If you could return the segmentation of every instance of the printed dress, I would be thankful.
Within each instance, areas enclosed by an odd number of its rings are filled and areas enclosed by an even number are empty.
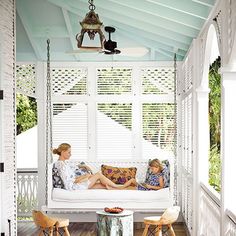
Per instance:
[[[160,181],[159,181],[161,176],[163,176],[163,174],[161,173],[158,174],[148,173],[145,181],[145,184],[148,184],[154,186],[160,186]],[[148,191],[153,189],[149,189],[142,185],[143,184],[138,184],[138,190],[143,190]]]
[[[56,166],[54,167],[58,169],[58,172],[63,182],[64,186],[65,189],[70,190],[83,190],[88,189],[88,188],[90,181],[88,180],[84,181],[80,183],[74,183],[75,180],[77,175],[76,174],[76,170],[78,170],[78,168],[74,165],[71,164],[67,161],[63,161],[59,160],[53,164]]]

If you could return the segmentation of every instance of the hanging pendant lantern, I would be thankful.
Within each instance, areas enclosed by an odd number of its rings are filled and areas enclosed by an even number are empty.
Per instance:
[[[89,0],[88,3],[90,4],[89,6],[89,10],[90,10],[86,15],[82,22],[80,22],[80,24],[82,28],[80,34],[78,34],[76,35],[77,45],[78,48],[88,50],[99,50],[103,49],[105,40],[105,37],[101,29],[103,25],[103,24],[100,20],[98,14],[95,13],[95,5],[93,4],[93,0]],[[85,46],[84,38],[86,34],[87,34],[90,40],[94,40],[96,38],[94,37],[99,37],[99,45],[97,46]]]

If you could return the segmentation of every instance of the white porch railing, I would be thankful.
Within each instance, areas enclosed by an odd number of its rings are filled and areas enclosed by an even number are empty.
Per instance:
[[[38,185],[38,170],[36,169],[18,169],[17,172],[17,209],[18,217],[31,216],[32,213],[31,213],[33,209],[37,209],[38,203],[37,197]]]
[[[227,216],[226,221],[226,236],[235,236],[236,234],[236,217],[233,213],[228,210],[226,212]]]
[[[220,201],[215,194],[214,194],[203,184],[201,184],[200,197],[200,235],[207,236],[220,236],[220,213],[221,215],[220,208]]]

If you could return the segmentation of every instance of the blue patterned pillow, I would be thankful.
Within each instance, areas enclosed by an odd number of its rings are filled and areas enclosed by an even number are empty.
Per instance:
[[[162,162],[164,165],[164,169],[162,171],[164,182],[164,188],[166,188],[170,186],[170,164],[168,160],[163,161]]]
[[[52,170],[52,175],[53,187],[56,188],[62,188],[62,189],[64,188],[64,184],[59,174],[58,170],[55,166],[54,164]]]

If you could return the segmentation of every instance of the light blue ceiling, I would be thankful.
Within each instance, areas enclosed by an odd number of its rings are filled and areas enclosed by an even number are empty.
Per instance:
[[[46,39],[50,37],[51,43],[51,61],[108,61],[112,60],[125,61],[140,61],[151,60],[168,61],[172,60],[176,51],[178,61],[183,59],[193,39],[196,38],[216,1],[214,0],[93,0],[96,7],[96,12],[105,26],[112,26],[116,28],[116,32],[112,35],[112,39],[118,42],[118,48],[143,47],[147,48],[149,52],[145,56],[139,57],[116,55],[112,56],[99,53],[92,53],[68,54],[67,51],[72,51],[77,49],[75,35],[81,31],[80,23],[88,11],[88,0],[16,0],[17,9],[16,22],[16,51],[17,61],[38,61],[46,60]]]

